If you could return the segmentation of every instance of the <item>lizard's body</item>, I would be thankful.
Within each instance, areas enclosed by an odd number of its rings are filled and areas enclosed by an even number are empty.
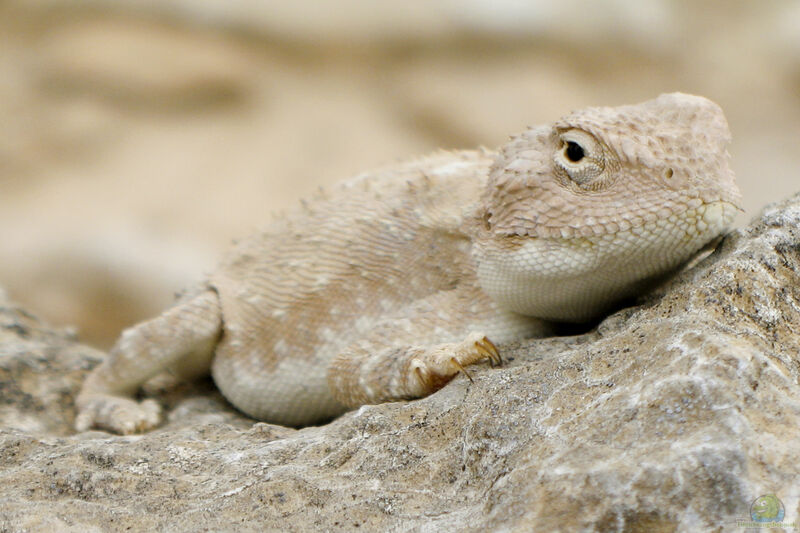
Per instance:
[[[622,108],[596,108],[572,114],[552,126],[533,129],[512,140],[498,152],[441,153],[358,177],[337,187],[259,233],[237,244],[212,276],[163,315],[125,331],[109,359],[91,375],[78,399],[80,430],[94,425],[125,433],[150,428],[159,422],[159,408],[151,399],[139,404],[128,398],[142,383],[166,368],[188,376],[210,370],[221,391],[235,406],[252,416],[277,423],[304,425],[325,420],[359,404],[423,396],[442,386],[464,367],[484,358],[498,360],[493,344],[547,333],[547,320],[581,321],[599,316],[622,298],[636,294],[723,232],[733,216],[738,193],[727,165],[727,126],[718,107],[704,98],[667,94],[654,101]]]

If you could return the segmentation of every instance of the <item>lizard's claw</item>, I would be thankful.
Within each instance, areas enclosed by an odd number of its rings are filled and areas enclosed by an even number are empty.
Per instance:
[[[502,359],[495,345],[485,336],[475,342],[475,348],[489,360],[491,366],[494,367],[495,365],[500,366],[502,365]]]
[[[470,382],[474,382],[473,378],[472,377],[469,373],[460,363],[454,356],[451,360],[451,361],[459,370],[462,373],[468,378]]]

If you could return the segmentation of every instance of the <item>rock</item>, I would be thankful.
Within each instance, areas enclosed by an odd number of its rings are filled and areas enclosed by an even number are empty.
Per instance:
[[[170,407],[168,423],[147,435],[122,437],[95,432],[73,435],[67,430],[74,414],[72,399],[82,376],[99,355],[5,303],[0,313],[1,418],[0,529],[15,531],[81,530],[178,531],[217,530],[258,531],[268,530],[553,531],[684,531],[737,529],[736,520],[750,520],[750,506],[758,496],[774,494],[783,503],[787,522],[800,515],[800,446],[800,195],[768,209],[746,229],[732,233],[713,254],[646,298],[641,306],[616,312],[591,332],[575,336],[533,340],[503,347],[508,362],[502,369],[474,369],[474,384],[461,377],[427,399],[364,407],[323,426],[295,430],[252,421],[233,411],[207,383],[157,394]]]
[[[4,431],[19,431],[27,434],[48,435],[65,435],[71,433],[71,420],[75,414],[72,398],[79,387],[87,370],[102,361],[103,353],[76,343],[72,331],[55,331],[39,322],[33,315],[10,304],[4,293],[0,290],[0,424]]]
[[[172,28],[134,21],[85,20],[62,25],[50,32],[39,46],[43,90],[55,93],[95,94],[98,98],[112,101],[121,106],[166,112],[209,110],[221,105],[242,104],[250,91],[253,80],[252,65],[243,59],[241,51],[233,44],[213,35],[195,34]]]

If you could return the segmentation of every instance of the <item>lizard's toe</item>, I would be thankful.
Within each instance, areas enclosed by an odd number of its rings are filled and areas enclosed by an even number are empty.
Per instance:
[[[468,336],[463,342],[443,344],[430,351],[419,354],[411,361],[409,369],[421,387],[420,396],[427,395],[439,389],[455,377],[458,373],[462,373],[472,382],[472,377],[465,367],[486,359],[494,366],[503,363],[496,346],[484,335],[477,332]]]
[[[81,407],[75,421],[75,427],[77,431],[85,431],[91,428],[103,429],[122,434],[131,434],[146,431],[153,428],[161,422],[161,407],[157,402],[151,399],[138,402],[128,398],[103,395],[88,400]]]

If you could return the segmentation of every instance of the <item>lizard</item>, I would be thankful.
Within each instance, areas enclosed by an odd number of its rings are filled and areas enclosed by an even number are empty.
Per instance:
[[[78,432],[94,427],[124,434],[150,430],[162,422],[161,406],[152,398],[139,401],[134,397],[142,384],[165,371],[186,380],[209,373],[227,401],[252,418],[290,426],[318,425],[360,405],[419,398],[437,390],[479,361],[502,362],[497,346],[516,340],[549,335],[556,322],[586,322],[611,311],[620,301],[644,292],[727,231],[741,205],[727,147],[732,137],[720,106],[703,97],[673,92],[639,104],[616,107],[592,107],[573,112],[548,125],[531,127],[496,150],[440,152],[361,174],[324,192],[231,248],[214,271],[159,316],[124,330],[105,360],[90,373],[76,399]]]

